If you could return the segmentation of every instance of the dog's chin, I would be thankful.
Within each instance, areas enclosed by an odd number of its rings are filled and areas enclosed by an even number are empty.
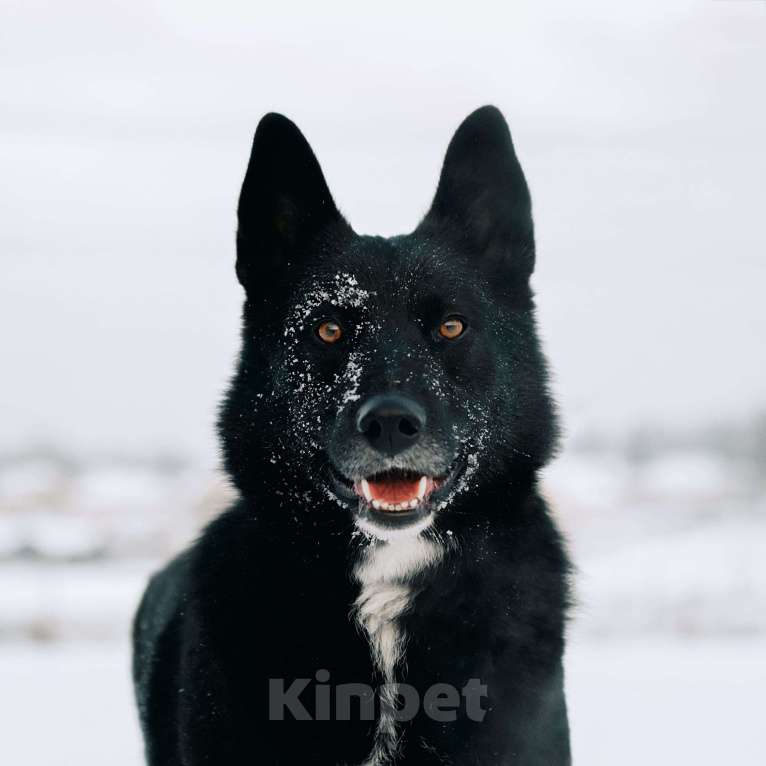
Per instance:
[[[332,465],[330,470],[333,494],[353,512],[355,525],[367,535],[383,540],[390,541],[398,538],[417,536],[431,526],[438,511],[449,497],[456,482],[464,470],[465,462],[456,459],[444,475],[435,476],[410,470],[392,469],[354,479],[347,477]]]

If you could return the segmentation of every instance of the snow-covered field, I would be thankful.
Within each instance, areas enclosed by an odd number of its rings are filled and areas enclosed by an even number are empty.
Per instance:
[[[766,662],[766,651],[762,641],[744,640],[580,643],[571,644],[567,659],[567,682],[575,763],[584,766],[678,766],[682,764],[756,766],[766,763],[766,742],[762,735]],[[88,765],[137,766],[141,763],[141,742],[132,702],[126,644],[110,643],[43,646],[5,645],[0,652],[0,718],[3,722],[0,759],[11,766],[84,766]]]
[[[577,604],[572,621],[566,667],[575,763],[590,766],[735,763],[741,766],[766,764],[766,740],[759,736],[766,685],[766,494],[756,454],[731,457],[720,451],[665,449],[636,461],[616,447],[600,451],[572,450],[546,472],[546,488],[569,541],[577,567]],[[63,462],[38,456],[0,464],[0,763],[28,766],[109,764],[115,766],[141,763],[141,749],[129,679],[128,625],[149,572],[194,535],[201,524],[225,503],[229,491],[220,478],[191,467],[112,462],[63,467]]]
[[[575,582],[577,605],[572,631],[584,640],[623,640],[638,636],[713,637],[766,635],[766,519],[763,514],[733,514],[701,521],[694,526],[661,534],[635,533],[634,537],[613,540],[612,549],[592,551],[581,539],[582,532],[571,534],[577,571]],[[149,573],[160,564],[160,558],[99,559],[73,562],[20,559],[0,563],[0,651],[3,641],[65,641],[122,640]]]

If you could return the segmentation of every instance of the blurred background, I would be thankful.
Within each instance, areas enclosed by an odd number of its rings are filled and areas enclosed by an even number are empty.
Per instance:
[[[766,305],[766,230],[764,226],[766,3],[757,0],[642,3],[305,3],[4,0],[0,14],[0,730],[0,760],[6,764],[141,764],[141,748],[129,680],[128,625],[148,573],[187,542],[230,498],[213,435],[214,412],[236,357],[241,292],[234,275],[235,204],[255,125],[263,112],[279,110],[298,122],[317,153],[337,202],[358,232],[390,234],[411,230],[429,205],[447,140],[466,113],[489,101],[505,111],[532,190],[537,224],[539,317],[566,429],[561,455],[545,474],[546,486],[579,568],[566,668],[575,762],[588,765],[766,763],[766,744],[760,733],[766,678]]]

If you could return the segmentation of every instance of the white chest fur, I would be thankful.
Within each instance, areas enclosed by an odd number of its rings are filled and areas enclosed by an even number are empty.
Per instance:
[[[381,709],[374,748],[363,766],[379,766],[393,761],[397,754],[399,742],[393,713],[395,700],[395,671],[404,654],[406,636],[400,626],[399,618],[408,607],[412,596],[411,581],[414,575],[439,561],[443,554],[442,546],[419,535],[385,542],[373,541],[362,554],[354,569],[354,577],[360,585],[360,593],[354,604],[356,620],[367,635],[374,661],[382,677],[384,688],[381,698]]]

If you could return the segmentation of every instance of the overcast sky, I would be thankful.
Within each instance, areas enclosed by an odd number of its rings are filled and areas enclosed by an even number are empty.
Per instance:
[[[766,3],[745,1],[634,3],[403,3],[109,2],[5,0],[0,34],[0,452],[47,442],[87,452],[179,450],[212,460],[214,408],[233,365],[242,296],[234,275],[234,208],[256,122],[265,111],[280,110],[298,122],[319,156],[337,202],[358,232],[390,234],[411,230],[429,204],[448,139],[464,115],[482,103],[495,102],[506,114],[533,193],[538,235],[537,289],[542,330],[556,375],[556,387],[569,430],[693,424],[742,417],[766,408],[766,310],[763,295],[766,278],[766,99]]]

